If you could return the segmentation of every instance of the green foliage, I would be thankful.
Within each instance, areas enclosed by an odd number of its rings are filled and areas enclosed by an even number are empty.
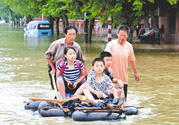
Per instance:
[[[159,7],[168,7],[172,6],[177,5],[179,0],[1,0],[1,4],[2,2],[8,5],[9,7],[14,13],[26,16],[30,16],[35,17],[41,15],[42,13],[47,17],[51,16],[54,18],[58,17],[59,18],[64,16],[65,15],[72,19],[78,19],[83,18],[92,19],[98,17],[101,22],[106,23],[108,18],[108,17],[112,17],[113,21],[113,25],[122,24],[122,23],[132,26],[130,25],[135,25],[140,22],[143,18],[151,16],[155,16],[155,10]],[[83,16],[86,11],[89,14],[85,17]]]
[[[37,6],[35,6],[39,3],[35,0],[4,0],[3,2],[9,6],[10,8],[14,13],[26,16],[30,16],[29,15],[33,17],[37,17],[35,16],[39,15],[39,10]]]
[[[10,12],[9,6],[7,4],[1,3],[0,4],[0,17],[1,17],[7,21],[9,20]]]
[[[176,3],[179,2],[179,0],[166,0],[172,5],[178,4]]]

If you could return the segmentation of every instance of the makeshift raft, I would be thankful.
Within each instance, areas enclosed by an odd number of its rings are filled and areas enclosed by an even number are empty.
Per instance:
[[[117,109],[106,109],[98,107],[76,107],[74,108],[70,107],[68,112],[65,112],[62,108],[61,109],[57,103],[50,102],[44,101],[31,101],[25,104],[25,109],[27,110],[31,110],[35,113],[33,114],[38,114],[42,116],[43,117],[70,117],[75,121],[89,121],[106,120],[116,120],[125,119],[126,117],[126,115],[136,115],[138,112],[138,108],[133,106],[124,107],[123,110]],[[68,103],[67,105],[69,106]]]

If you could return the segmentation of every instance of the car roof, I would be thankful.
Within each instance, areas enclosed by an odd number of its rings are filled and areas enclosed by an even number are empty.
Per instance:
[[[49,23],[51,22],[47,21],[43,20],[45,21],[30,21],[29,23],[42,24],[51,24]]]

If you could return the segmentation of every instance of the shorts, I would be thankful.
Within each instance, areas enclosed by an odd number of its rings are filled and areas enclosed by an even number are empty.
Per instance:
[[[65,91],[66,93],[70,93],[74,94],[76,91],[83,83],[81,82],[77,84],[76,88],[72,89],[74,88],[70,89],[67,82],[63,76],[58,76],[61,77],[62,77],[64,82],[65,87]]]

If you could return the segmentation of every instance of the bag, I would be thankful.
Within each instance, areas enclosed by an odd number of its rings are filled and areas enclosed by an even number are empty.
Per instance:
[[[56,63],[56,71],[57,73],[57,69],[60,64],[61,63],[62,63],[61,68],[61,74],[59,75],[63,76],[63,72],[64,72],[66,67],[65,66],[64,62],[65,60],[64,56],[63,58],[58,60]],[[79,70],[81,70],[81,64],[79,60],[76,60],[76,63]]]

